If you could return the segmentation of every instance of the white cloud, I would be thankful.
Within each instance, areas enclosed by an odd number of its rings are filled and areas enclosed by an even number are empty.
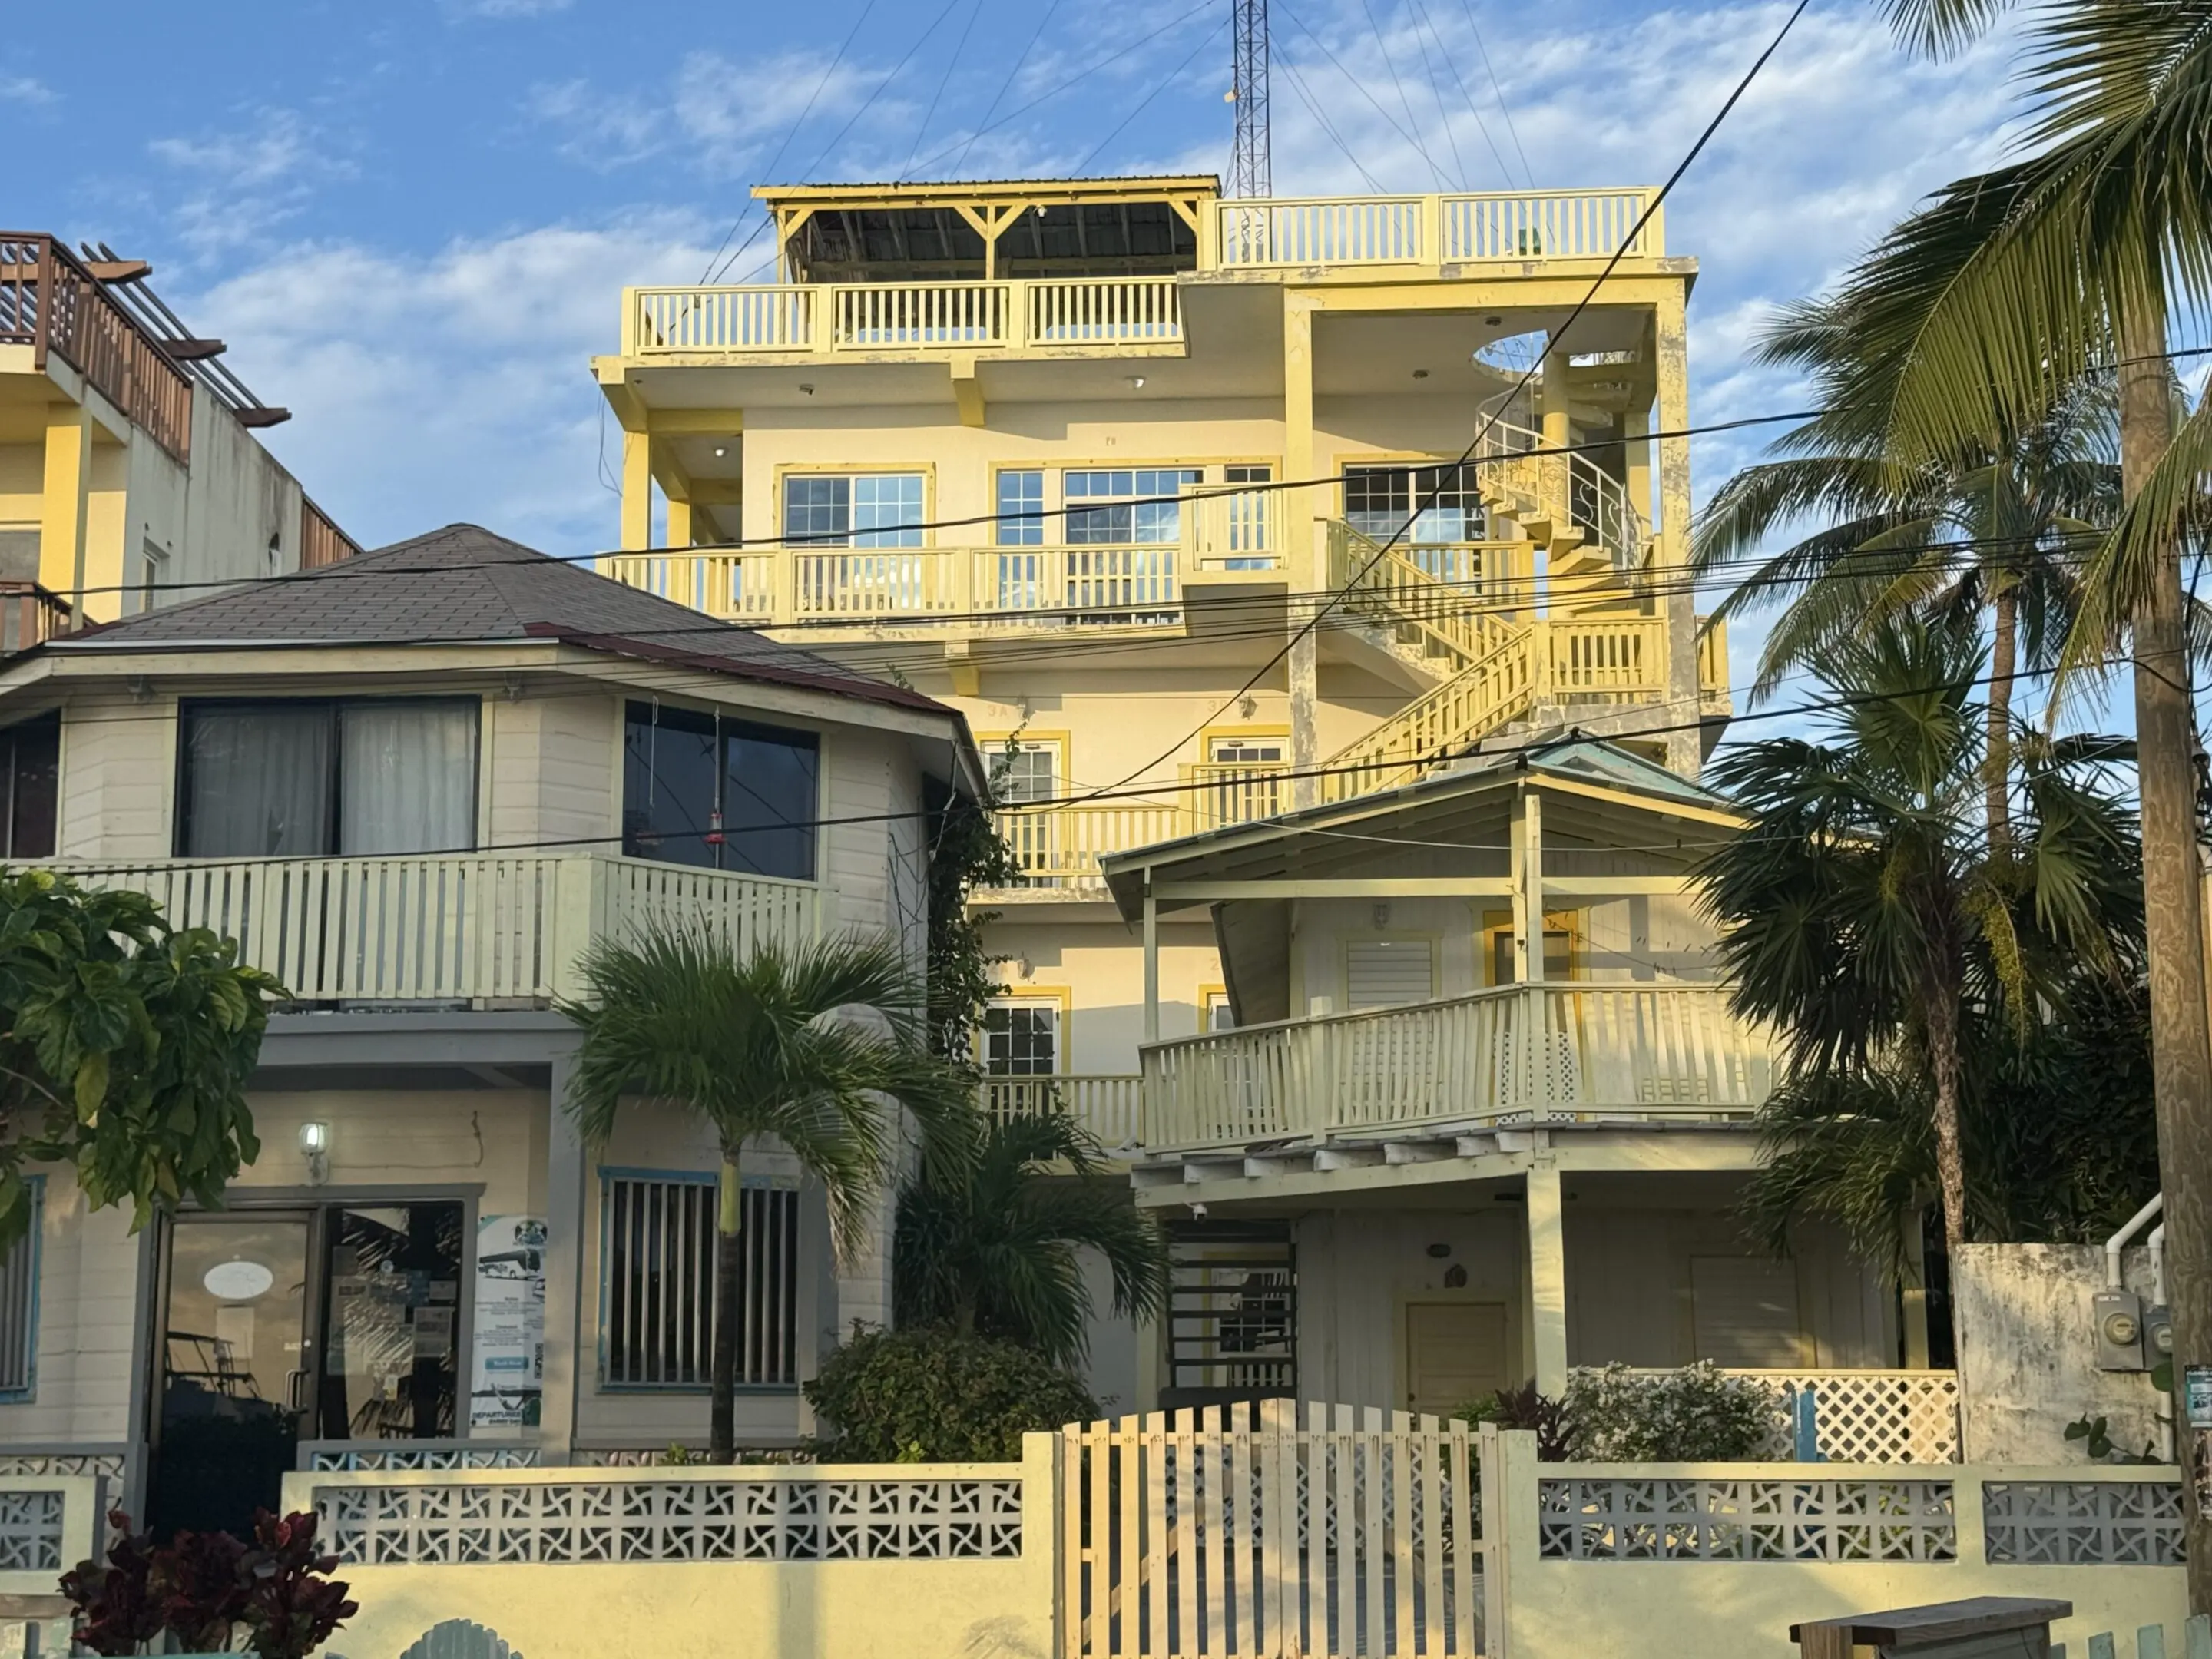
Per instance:
[[[295,417],[263,437],[348,532],[374,546],[459,520],[474,520],[548,551],[576,554],[612,543],[617,507],[599,481],[602,398],[587,371],[588,356],[616,349],[623,284],[696,280],[713,243],[700,219],[662,213],[588,227],[547,227],[409,258],[349,244],[293,246],[196,294],[168,295],[194,323],[231,343],[227,361],[265,400],[290,407]],[[618,467],[618,441],[607,423],[608,458]]]
[[[533,18],[564,11],[573,3],[573,0],[448,0],[447,10],[453,15],[499,20]]]
[[[327,148],[321,137],[295,110],[270,107],[258,112],[252,125],[238,131],[154,139],[147,146],[152,156],[195,181],[173,208],[180,235],[203,257],[264,240],[282,223],[296,214],[329,182],[352,175],[353,164]]]
[[[0,104],[9,104],[33,107],[43,107],[59,102],[59,95],[35,77],[26,76],[0,75]]]

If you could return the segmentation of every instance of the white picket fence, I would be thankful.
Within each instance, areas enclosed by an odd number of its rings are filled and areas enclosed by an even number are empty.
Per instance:
[[[1472,1656],[1481,1650],[1481,1506],[1474,1439],[1466,1423],[1364,1408],[1270,1400],[1250,1406],[1194,1408],[1069,1426],[1062,1431],[1060,1553],[1063,1659],[1151,1659],[1164,1656],[1329,1655]]]

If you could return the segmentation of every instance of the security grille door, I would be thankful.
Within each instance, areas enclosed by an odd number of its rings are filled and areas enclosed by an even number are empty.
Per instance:
[[[1171,1260],[1169,1378],[1160,1400],[1164,1408],[1296,1395],[1297,1311],[1295,1251],[1287,1224],[1181,1224],[1170,1229]]]

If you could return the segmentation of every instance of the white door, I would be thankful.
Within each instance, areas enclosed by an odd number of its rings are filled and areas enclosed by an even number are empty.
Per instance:
[[[1406,1408],[1416,1413],[1452,1414],[1482,1396],[1515,1386],[1508,1366],[1506,1310],[1503,1303],[1415,1302],[1406,1308]]]

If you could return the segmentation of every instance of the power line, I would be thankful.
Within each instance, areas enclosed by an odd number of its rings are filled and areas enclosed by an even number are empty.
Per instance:
[[[1565,337],[1595,300],[1637,238],[1698,157],[1806,9],[1810,0],[1798,0],[1793,10],[1659,190],[1654,194],[1588,290],[1551,337],[1555,340]],[[1499,422],[1504,410],[1528,386],[1543,359],[1533,361],[1507,398],[1499,401],[1462,453],[1456,465],[1464,467],[1486,434]],[[1223,706],[1224,709],[1243,696],[1314,629],[1328,607],[1325,607],[1296,635]],[[1342,592],[1358,585],[1394,548],[1414,520],[1410,517],[1377,550]],[[1443,473],[1440,471],[1423,511],[1432,510],[1443,491]],[[1218,716],[1218,711],[1170,746],[1170,756]],[[1141,770],[1160,763],[1163,755]]]
[[[1439,166],[1417,136],[1401,126],[1367,88],[1364,82],[1352,75],[1330,47],[1285,3],[1281,8],[1294,24],[1311,40],[1339,72],[1357,90],[1395,131],[1409,144],[1428,167],[1433,176],[1450,188]]]
[[[1158,78],[1150,92],[1123,116],[1109,133],[1078,163],[1076,170],[1079,173],[1088,169],[1097,158],[1158,95],[1188,70],[1201,52],[1209,46],[1228,24],[1224,20],[1205,35],[1181,64],[1167,76]]]
[[[1037,27],[998,89],[976,128],[971,131],[952,165],[954,171],[964,166],[975,141],[989,126],[1000,104],[1018,80],[1021,72],[1060,7],[1063,0],[1052,0],[1042,13]]]
[[[949,58],[944,72],[920,123],[905,166],[894,181],[905,179],[920,150],[921,144],[964,51],[980,13],[982,0],[974,0],[969,16]]]
[[[1462,0],[1462,6],[1505,121],[1516,153],[1521,160],[1524,176],[1530,189],[1535,188],[1534,176],[1520,142],[1510,112],[1510,103],[1504,94],[1490,58],[1482,33],[1476,21],[1471,0]]]
[[[1383,31],[1376,17],[1370,0],[1360,0],[1361,6],[1379,53],[1385,64],[1409,128],[1417,128],[1419,124],[1412,111]],[[1429,160],[1432,173],[1447,191],[1455,185],[1425,150],[1424,158]],[[1457,188],[1465,188],[1463,176]]]
[[[1413,0],[1415,13],[1434,42],[1438,54],[1442,56],[1486,145],[1499,166],[1501,177],[1509,189],[1512,186],[1511,169],[1497,145],[1480,108],[1460,70],[1457,60],[1445,44],[1421,0]]]

